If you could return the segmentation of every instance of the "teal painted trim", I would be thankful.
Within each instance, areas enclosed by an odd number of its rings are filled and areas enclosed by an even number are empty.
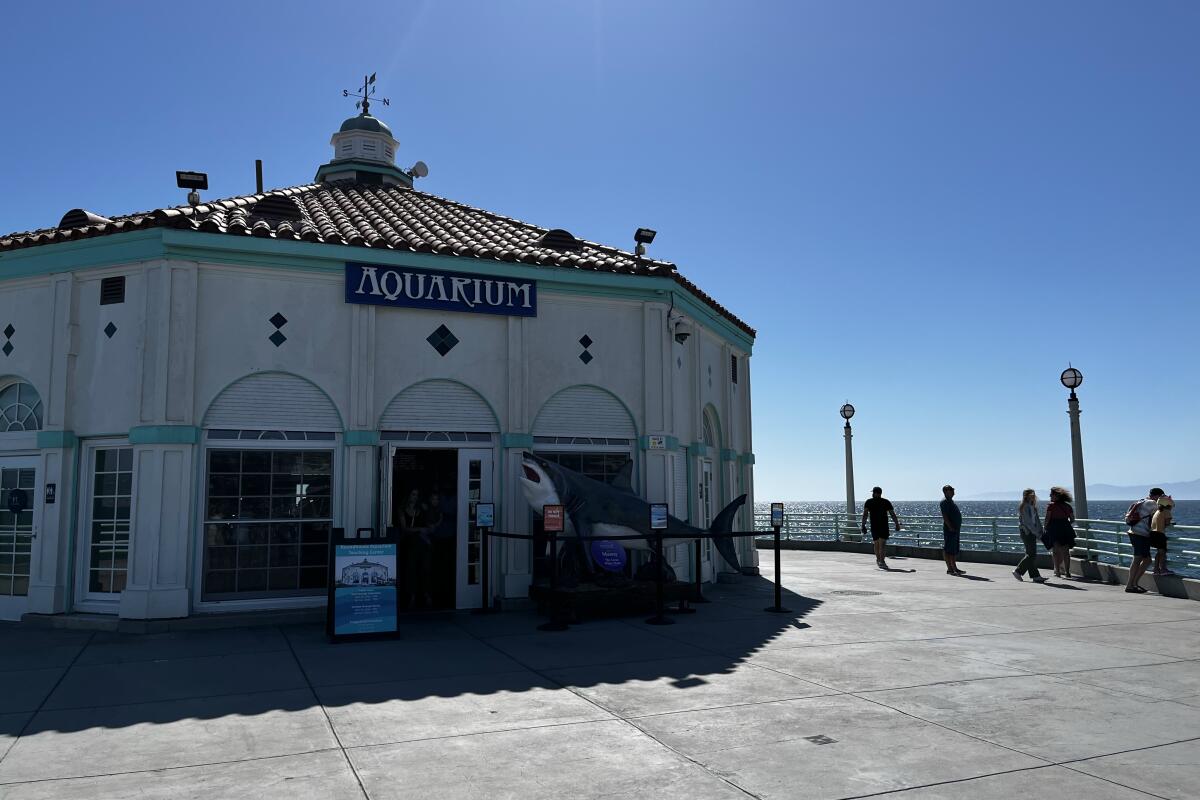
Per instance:
[[[344,433],[344,442],[346,446],[373,446],[380,444],[380,435],[379,431],[371,430],[349,430]]]
[[[694,457],[703,457],[706,455],[707,447],[703,442],[694,442],[686,446],[687,455]]]
[[[164,229],[153,229],[56,243],[0,253],[0,275],[8,279],[131,263],[164,257],[165,251],[162,236]]]
[[[735,450],[726,448],[727,449],[722,449],[720,454],[722,462],[729,462],[737,460],[737,454]]]
[[[519,433],[505,433],[500,436],[502,449],[517,449],[532,450],[533,446],[533,437],[531,434]]]
[[[738,459],[741,463],[751,465],[755,464],[755,457],[753,453],[748,452],[740,455]]]
[[[401,389],[388,403],[380,416],[380,426],[382,430],[382,419],[388,408],[403,394],[414,387],[430,382],[439,381],[453,383],[461,386],[470,391],[487,406],[492,416],[495,430],[499,430],[499,419],[495,409],[487,398],[473,386],[462,381],[452,378],[439,378],[422,379]]]
[[[698,320],[749,355],[752,350],[754,339],[671,278],[596,272],[567,267],[547,267],[452,256],[370,249],[346,245],[273,240],[254,237],[171,229],[162,229],[166,255],[182,259],[265,267],[342,273],[346,261],[357,261],[388,266],[459,270],[484,276],[538,281],[538,291],[589,296],[671,303],[673,294],[675,308]]]
[[[37,447],[43,449],[66,448],[72,448],[77,445],[78,439],[74,432],[69,430],[42,430],[37,432]]]
[[[321,182],[326,174],[348,171],[366,172],[394,177],[401,181],[404,186],[411,188],[413,184],[412,177],[399,168],[392,166],[390,167],[350,158],[341,161],[335,160],[322,165],[318,169],[313,182]]]
[[[197,444],[200,440],[200,428],[195,426],[177,425],[150,425],[131,428],[129,432],[129,442],[134,445],[165,444]]]
[[[473,258],[369,249],[355,246],[280,240],[164,228],[153,229],[57,243],[0,253],[0,275],[7,279],[167,258],[283,269],[342,273],[346,261],[361,261],[385,265],[461,270],[480,275],[538,281],[540,292],[670,303],[749,355],[755,340],[671,278],[586,271],[573,268],[539,266],[487,261]]]
[[[245,374],[233,380],[214,395],[201,419],[205,419],[213,403],[226,391],[235,384],[249,377],[268,374],[282,374],[292,376],[304,381],[316,388],[324,395],[339,418],[339,428],[345,430],[344,418],[336,403],[325,389],[308,377],[288,370],[263,370]]]
[[[698,492],[696,466],[696,460],[693,456],[692,449],[689,445],[686,452],[685,463],[686,467],[688,514],[687,521],[698,520]],[[694,559],[694,550],[691,555]]]

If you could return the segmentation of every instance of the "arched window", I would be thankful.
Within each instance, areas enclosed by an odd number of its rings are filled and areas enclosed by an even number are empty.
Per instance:
[[[14,382],[0,390],[0,431],[36,431],[42,429],[43,419],[43,408],[41,398],[31,384],[23,382]]]

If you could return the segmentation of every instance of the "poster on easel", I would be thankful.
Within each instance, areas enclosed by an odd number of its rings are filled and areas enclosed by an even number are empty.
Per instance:
[[[331,541],[329,589],[325,631],[334,642],[355,639],[395,637],[398,633],[398,539],[390,529],[388,535],[376,537],[372,528],[361,528],[354,538],[345,538],[344,529],[335,529]]]

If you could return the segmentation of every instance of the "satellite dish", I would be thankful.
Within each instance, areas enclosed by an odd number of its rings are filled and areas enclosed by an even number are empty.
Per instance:
[[[428,176],[429,172],[428,166],[422,161],[418,161],[409,169],[409,174],[418,178],[423,178]]]

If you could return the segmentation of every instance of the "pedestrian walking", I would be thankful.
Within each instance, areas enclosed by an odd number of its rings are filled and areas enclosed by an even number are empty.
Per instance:
[[[1019,530],[1025,553],[1012,573],[1019,582],[1024,580],[1023,575],[1027,573],[1033,582],[1044,583],[1047,579],[1041,575],[1037,567],[1037,544],[1043,535],[1044,531],[1037,507],[1037,497],[1034,489],[1026,489],[1023,493],[1022,501],[1018,509]]]
[[[1146,593],[1146,589],[1140,587],[1139,582],[1150,562],[1150,529],[1153,517],[1158,508],[1158,500],[1166,493],[1160,488],[1155,487],[1149,491],[1148,496],[1131,504],[1125,516],[1125,522],[1128,526],[1127,535],[1134,551],[1129,570],[1128,582],[1125,591],[1129,593]]]
[[[1051,550],[1055,576],[1073,579],[1070,564],[1070,551],[1075,546],[1074,513],[1071,503],[1074,499],[1066,488],[1056,486],[1050,488],[1050,500],[1045,513],[1045,533]]]
[[[962,522],[962,516],[961,511],[953,499],[955,492],[954,486],[946,485],[943,489],[944,498],[940,504],[940,508],[943,521],[943,554],[947,569],[947,574],[956,575],[965,575],[965,571],[959,569],[956,562],[960,549],[960,538]]]
[[[1152,518],[1149,538],[1151,547],[1155,548],[1153,575],[1158,576],[1170,576],[1176,574],[1167,566],[1167,543],[1166,528],[1173,524],[1173,514],[1174,502],[1170,495],[1163,495],[1157,499],[1158,507]]]
[[[878,568],[886,571],[885,554],[886,542],[889,537],[888,515],[890,515],[897,532],[901,530],[901,524],[891,502],[882,496],[882,488],[877,486],[872,488],[872,497],[865,501],[861,527],[862,533],[866,535],[868,519],[869,520],[874,551]]]

